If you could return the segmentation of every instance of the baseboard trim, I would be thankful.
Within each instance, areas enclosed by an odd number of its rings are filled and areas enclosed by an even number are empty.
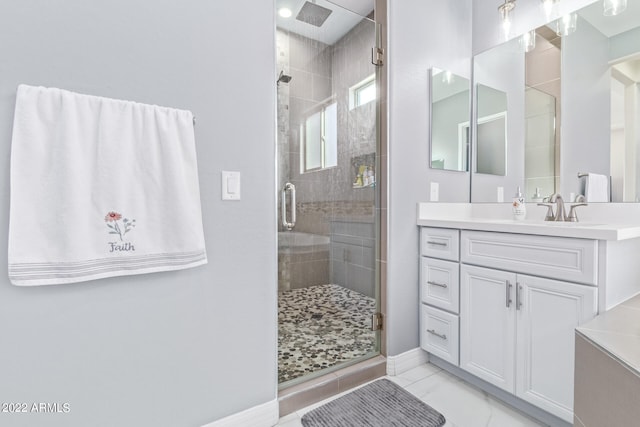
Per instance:
[[[428,362],[430,360],[427,352],[418,347],[395,356],[387,356],[387,375],[395,376]]]
[[[276,399],[271,401],[248,409],[243,411],[212,422],[201,427],[236,427],[240,426],[247,427],[271,427],[277,424],[279,420],[279,407],[278,400]]]

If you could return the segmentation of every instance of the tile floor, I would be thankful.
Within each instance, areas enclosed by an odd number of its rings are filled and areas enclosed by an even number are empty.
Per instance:
[[[387,376],[387,378],[395,382],[443,414],[447,420],[445,427],[539,427],[544,425],[534,420],[443,370],[427,363],[397,376]],[[307,412],[341,395],[337,395],[327,400],[299,410],[280,419],[277,427],[301,427],[301,417]]]
[[[278,299],[278,382],[282,383],[293,380],[301,376],[347,361],[361,357],[375,351],[376,335],[370,328],[372,315],[375,311],[375,300],[357,292],[335,284],[326,284],[280,292]]]

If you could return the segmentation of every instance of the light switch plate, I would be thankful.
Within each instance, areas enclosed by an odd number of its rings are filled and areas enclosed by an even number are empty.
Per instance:
[[[241,176],[240,172],[236,171],[222,171],[222,180],[221,178],[222,186],[222,200],[241,200]]]

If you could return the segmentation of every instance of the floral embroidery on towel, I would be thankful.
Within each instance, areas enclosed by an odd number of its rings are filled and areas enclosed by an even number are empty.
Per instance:
[[[123,218],[122,214],[114,211],[109,211],[104,219],[108,228],[110,229],[109,234],[119,235],[120,242],[124,242],[124,236],[136,226],[136,219],[129,220],[128,218]],[[133,244],[129,243],[119,244],[116,242],[110,242],[110,252],[119,251],[135,251]]]

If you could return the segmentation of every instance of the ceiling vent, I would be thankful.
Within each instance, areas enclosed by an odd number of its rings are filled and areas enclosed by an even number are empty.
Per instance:
[[[313,25],[317,27],[321,27],[332,12],[332,10],[326,8],[310,2],[306,1],[296,17],[297,20]]]

